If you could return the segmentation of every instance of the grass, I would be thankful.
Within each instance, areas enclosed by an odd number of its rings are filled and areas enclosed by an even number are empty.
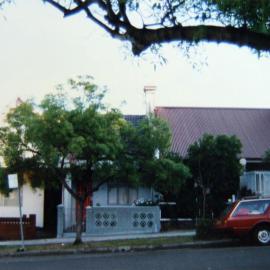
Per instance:
[[[135,248],[133,247],[139,248],[145,246],[151,246],[156,247],[164,245],[171,245],[169,244],[175,245],[179,244],[188,243],[194,241],[194,238],[189,236],[183,236],[179,237],[167,237],[153,238],[139,239],[117,240],[106,241],[94,242],[86,242],[82,244],[74,246],[74,245],[69,243],[67,244],[52,244],[44,245],[26,246],[26,251],[47,251],[72,250],[76,249],[83,250],[91,250],[100,248],[116,248],[125,247],[130,246],[128,247]],[[0,255],[10,253],[16,253],[19,247],[20,246],[14,247],[0,246]]]

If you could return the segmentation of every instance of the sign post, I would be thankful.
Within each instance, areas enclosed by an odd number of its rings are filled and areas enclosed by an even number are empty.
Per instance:
[[[22,208],[21,195],[21,191],[20,186],[18,181],[18,177],[17,174],[9,174],[8,177],[8,181],[9,189],[18,189],[18,197],[19,205],[20,223],[20,228],[21,242],[21,246],[20,251],[24,251],[25,247],[24,242],[23,222],[22,221]]]

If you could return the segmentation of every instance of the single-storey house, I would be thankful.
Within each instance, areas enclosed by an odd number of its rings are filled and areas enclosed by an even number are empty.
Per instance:
[[[167,121],[172,133],[172,138],[171,151],[185,157],[189,146],[198,140],[205,134],[220,135],[224,134],[237,136],[241,141],[243,147],[241,155],[239,159],[245,160],[246,164],[244,173],[241,177],[240,185],[249,189],[255,193],[265,195],[270,195],[270,166],[263,162],[262,158],[266,150],[270,148],[270,109],[236,108],[170,107],[154,107],[154,103],[155,87],[150,87],[144,88],[146,95],[146,114],[153,113],[158,117]],[[134,200],[139,198],[152,199],[155,195],[155,191],[150,188],[142,188],[135,189],[123,186],[109,186],[105,183],[98,191],[93,193],[91,198],[93,206],[131,205]],[[64,190],[63,193],[63,203],[67,214],[65,218],[66,224],[74,224],[75,216],[74,210],[75,206],[70,194]],[[146,115],[126,115],[126,120],[131,122],[135,125]]]
[[[148,187],[130,187],[126,185],[109,185],[105,183],[96,191],[89,195],[89,199],[86,203],[91,205],[95,207],[98,206],[104,207],[111,206],[129,206],[133,204],[135,200],[141,200],[139,199],[148,200],[152,200],[156,198],[159,194],[152,188]],[[75,223],[76,215],[75,211],[76,207],[75,201],[69,192],[63,187],[62,202],[64,207],[65,215],[65,224],[66,228],[71,228]],[[125,120],[130,122],[136,126],[146,115],[124,115]],[[68,183],[71,187],[72,183],[71,179],[67,179]]]
[[[223,108],[169,107],[155,107],[155,115],[167,121],[171,129],[172,135],[172,141],[171,150],[176,153],[184,157],[187,153],[188,147],[202,137],[205,133],[215,135],[219,135],[224,134],[237,136],[240,140],[242,144],[242,152],[239,160],[244,159],[245,171],[240,180],[240,186],[248,189],[257,194],[266,195],[270,195],[270,166],[262,161],[266,150],[270,149],[270,109],[236,108]]]

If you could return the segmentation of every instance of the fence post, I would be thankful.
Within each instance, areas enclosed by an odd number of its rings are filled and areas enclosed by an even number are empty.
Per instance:
[[[161,210],[159,206],[156,206],[156,219],[155,217],[156,231],[155,230],[156,233],[160,232],[161,228]]]
[[[28,231],[29,229],[29,235],[31,235],[27,237],[36,238],[36,215],[34,214],[30,214],[29,217],[29,227]]]
[[[64,205],[61,204],[57,206],[57,238],[62,238],[64,233]]]
[[[87,206],[86,209],[86,232],[85,230],[86,234],[89,234],[91,226],[91,214],[92,208],[91,206]]]

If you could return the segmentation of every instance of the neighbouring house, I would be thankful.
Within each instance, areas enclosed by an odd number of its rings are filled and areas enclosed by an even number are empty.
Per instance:
[[[155,107],[155,115],[167,121],[171,129],[172,135],[172,143],[171,150],[183,156],[187,154],[188,147],[202,137],[206,133],[213,135],[219,135],[223,134],[236,136],[241,140],[242,146],[242,153],[240,159],[244,160],[245,170],[240,179],[240,186],[249,189],[255,194],[270,195],[270,165],[264,162],[263,158],[265,151],[270,148],[270,109],[236,108],[212,108],[180,107]]]
[[[38,227],[44,227],[44,190],[39,188],[33,189],[29,183],[25,183],[21,188],[22,214],[28,217],[31,215],[35,215],[36,225]],[[18,191],[19,190],[15,189],[9,193],[9,196],[6,196],[0,192],[0,219],[9,218],[19,218],[19,202]],[[10,105],[7,109],[11,109],[14,105],[19,106],[22,102],[21,98],[17,98],[14,104]],[[0,114],[0,124],[4,123],[4,118],[5,114]],[[3,158],[0,156],[0,164],[4,164]]]
[[[22,186],[21,191],[22,214],[27,216],[32,215],[36,215],[36,227],[44,227],[44,190],[39,188],[32,188],[28,182]],[[9,196],[6,196],[0,193],[0,218],[18,218],[20,214],[19,213],[19,203],[18,190],[16,189],[9,193]]]
[[[62,195],[62,191],[61,187],[53,187],[47,183],[44,183],[44,186],[37,188],[32,188],[30,183],[25,183],[21,188],[22,214],[28,218],[29,217],[35,215],[35,226],[43,230],[46,234],[50,236],[56,233],[57,221],[57,205],[61,203]],[[18,190],[13,190],[7,197],[0,193],[0,219],[14,219],[19,218],[19,211]],[[22,99],[18,97],[15,102],[15,104],[11,104],[7,107],[7,111],[15,106],[19,105],[23,102]],[[4,118],[5,114],[0,114],[0,124],[4,123]],[[2,156],[0,158],[0,163],[4,164]]]

